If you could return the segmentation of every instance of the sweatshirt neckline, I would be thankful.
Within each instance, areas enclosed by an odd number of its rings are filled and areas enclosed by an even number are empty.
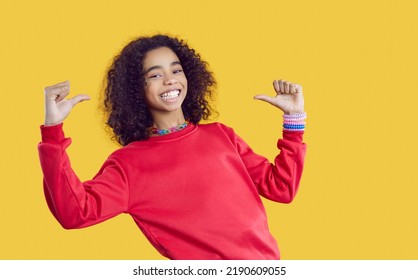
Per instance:
[[[198,126],[192,123],[190,123],[187,127],[179,131],[170,133],[164,135],[151,137],[146,140],[146,142],[160,142],[164,141],[175,140],[181,138],[190,134],[197,130]]]

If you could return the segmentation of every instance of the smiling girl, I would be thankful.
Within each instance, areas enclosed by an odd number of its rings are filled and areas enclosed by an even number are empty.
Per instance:
[[[215,80],[198,54],[180,39],[162,35],[141,37],[128,44],[114,60],[108,71],[103,103],[108,125],[113,131],[115,139],[123,146],[111,154],[93,179],[81,183],[72,169],[66,151],[72,140],[64,136],[62,122],[77,103],[89,99],[88,95],[78,95],[70,99],[65,99],[69,93],[69,82],[64,82],[45,88],[45,123],[41,126],[42,140],[38,147],[44,178],[45,195],[50,211],[65,229],[81,228],[96,224],[122,213],[129,213],[143,233],[157,250],[164,256],[171,259],[280,259],[280,254],[275,240],[269,232],[265,210],[260,195],[268,199],[283,203],[290,203],[296,194],[302,173],[306,147],[302,142],[305,115],[302,86],[282,80],[272,82],[277,96],[258,95],[254,98],[265,101],[284,111],[283,138],[279,140],[277,146],[280,151],[272,164],[265,158],[254,153],[248,145],[228,127],[220,123],[198,124],[203,119],[208,119],[212,112],[208,102],[214,90]]]

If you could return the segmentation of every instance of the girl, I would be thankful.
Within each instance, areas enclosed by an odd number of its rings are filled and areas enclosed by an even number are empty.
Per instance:
[[[41,126],[42,140],[38,147],[44,178],[45,195],[50,210],[63,227],[67,229],[87,227],[124,213],[130,214],[140,229],[156,249],[164,256],[171,259],[280,259],[277,245],[268,228],[266,215],[260,196],[282,203],[290,203],[296,194],[302,172],[306,148],[302,141],[305,115],[302,86],[282,80],[272,82],[277,96],[257,95],[255,99],[266,101],[284,112],[283,138],[278,141],[280,151],[273,165],[265,158],[254,153],[247,144],[228,127],[219,123],[199,124],[201,119],[206,119],[212,114],[208,101],[215,85],[215,80],[198,54],[180,39],[162,35],[141,37],[128,44],[114,60],[108,71],[103,101],[108,126],[113,130],[114,137],[123,147],[111,154],[93,179],[82,183],[71,168],[69,159],[65,151],[71,142],[71,138],[65,138],[61,124],[74,106],[80,102],[90,98],[86,95],[78,95],[70,99],[65,99],[69,92],[69,81],[45,88],[45,124]]]

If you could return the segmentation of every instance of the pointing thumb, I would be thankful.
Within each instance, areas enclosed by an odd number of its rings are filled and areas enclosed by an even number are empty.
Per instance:
[[[84,94],[80,94],[80,95],[75,96],[72,98],[70,100],[73,106],[74,106],[79,103],[83,101],[90,100],[90,96]]]
[[[259,100],[261,100],[269,103],[272,104],[274,103],[274,98],[270,97],[272,96],[264,95],[258,95],[254,96],[254,99]]]

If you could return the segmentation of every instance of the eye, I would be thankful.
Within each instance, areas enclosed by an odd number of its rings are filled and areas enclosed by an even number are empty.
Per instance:
[[[162,75],[160,74],[154,74],[148,77],[151,79],[153,79],[162,77]]]
[[[181,69],[177,69],[172,72],[175,74],[181,73],[184,71]]]

